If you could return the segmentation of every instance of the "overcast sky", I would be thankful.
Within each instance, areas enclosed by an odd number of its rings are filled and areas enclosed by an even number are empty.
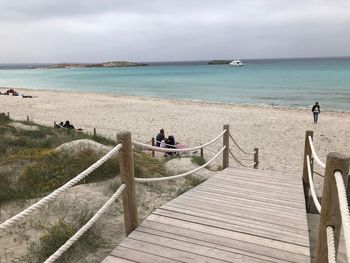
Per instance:
[[[33,62],[99,62],[117,60],[140,61],[166,61],[199,60],[226,58],[269,58],[292,57],[350,56],[350,0],[344,0],[182,0],[123,0],[0,0],[0,63]]]

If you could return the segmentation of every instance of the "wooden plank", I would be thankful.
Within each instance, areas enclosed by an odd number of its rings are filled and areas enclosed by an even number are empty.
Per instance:
[[[213,179],[209,181],[223,183],[244,183],[244,184],[248,183],[252,184],[256,186],[262,186],[271,188],[276,190],[281,189],[287,189],[291,187],[292,187],[298,190],[301,183],[300,182],[296,183],[285,183],[271,182],[270,183],[269,178],[258,179],[252,178],[247,178],[236,176],[229,177],[224,176],[220,177],[213,177]],[[302,191],[302,190],[303,189],[299,190]]]
[[[296,236],[288,235],[283,231],[279,231],[275,229],[266,230],[257,228],[252,228],[235,224],[233,220],[229,223],[206,218],[193,216],[191,215],[178,213],[167,210],[158,209],[152,214],[163,216],[168,218],[172,218],[181,220],[210,226],[224,229],[237,232],[244,233],[270,239],[299,245],[304,246],[309,246],[309,242],[306,239],[304,235],[294,234]]]
[[[198,188],[221,188],[233,191],[248,191],[246,192],[255,191],[253,192],[264,194],[273,197],[278,196],[276,197],[282,198],[288,200],[294,200],[299,203],[303,202],[302,201],[302,200],[296,192],[300,192],[299,189],[289,188],[289,190],[294,190],[296,191],[291,194],[287,194],[286,190],[275,189],[272,191],[268,191],[265,187],[258,185],[251,186],[243,183],[239,183],[235,182],[231,184],[223,184],[222,182],[208,181],[200,187]]]
[[[256,200],[245,199],[241,197],[235,197],[231,198],[227,197],[226,200],[222,199],[226,196],[222,194],[203,192],[195,190],[190,193],[192,194],[188,194],[182,197],[184,198],[191,199],[195,198],[200,199],[200,198],[205,199],[213,200],[219,203],[228,204],[234,206],[238,204],[250,208],[254,208],[254,210],[258,210],[277,211],[282,214],[289,216],[293,216],[293,218],[299,218],[304,221],[305,215],[301,214],[304,209],[296,209],[288,207],[284,205],[280,205],[266,202],[263,202]]]
[[[252,202],[257,205],[262,206],[266,205],[267,203],[272,206],[272,205],[277,207],[276,208],[280,207],[282,209],[286,207],[288,207],[289,212],[290,211],[301,211],[305,210],[305,207],[298,205],[292,206],[289,202],[279,201],[275,199],[270,199],[260,195],[259,196],[253,195],[245,195],[228,191],[223,190],[205,189],[201,189],[197,188],[199,189],[193,189],[188,193],[185,195],[188,196],[192,195],[201,194],[215,196],[218,198],[222,198],[224,200],[230,200],[235,201],[244,200],[244,202]]]
[[[230,238],[244,242],[252,243],[280,250],[283,250],[303,255],[309,256],[309,247],[299,245],[270,239],[254,235],[250,235],[238,232],[231,231],[229,230],[208,225],[204,225],[187,221],[183,221],[178,219],[172,218],[151,214],[147,219],[147,220],[165,224],[168,224],[186,229],[189,229],[201,232],[205,232],[209,234],[217,235],[225,237]]]
[[[171,247],[172,249],[176,249],[178,254],[180,254],[184,252],[194,254],[196,255],[196,259],[198,256],[207,258],[210,260],[207,262],[249,262],[253,263],[262,262],[272,262],[268,259],[265,260],[249,256],[243,255],[239,253],[233,253],[229,251],[221,250],[217,245],[216,247],[210,246],[206,246],[202,244],[198,244],[194,239],[192,242],[188,242],[174,238],[169,237],[161,235],[158,233],[142,232],[137,230],[132,233],[130,238],[136,240],[155,245],[166,247],[166,248]]]
[[[304,229],[305,230],[298,229],[293,227],[293,228],[287,226],[279,225],[258,220],[254,220],[247,218],[243,218],[239,216],[227,216],[217,212],[212,212],[212,210],[201,210],[199,211],[192,208],[180,208],[167,205],[163,205],[160,209],[162,209],[185,214],[211,219],[228,223],[232,222],[236,225],[245,226],[253,228],[259,228],[272,231],[276,230],[281,231],[285,231],[287,235],[291,233],[292,235],[297,234],[304,235],[308,237],[308,231]]]
[[[252,254],[259,258],[261,255],[264,259],[266,255],[266,257],[275,258],[279,262],[285,260],[289,262],[291,261],[296,262],[308,262],[309,258],[307,256],[283,250],[279,250],[274,248],[263,246],[252,243],[239,240],[205,232],[203,232],[177,227],[173,225],[150,221],[151,220],[145,220],[137,230],[144,231],[156,230],[165,233],[172,234],[178,236],[175,238],[187,238],[196,239],[198,243],[200,241],[205,242],[214,246],[219,246],[223,249],[236,249],[243,253],[247,253]]]
[[[259,177],[267,176],[276,178],[278,177],[279,178],[291,179],[295,179],[297,180],[301,178],[292,174],[280,171],[263,170],[261,169],[258,170],[250,168],[238,167],[230,167],[230,168],[223,170],[223,174],[227,175],[225,174],[231,175],[236,173],[239,174],[243,174],[250,173],[258,176]],[[217,176],[220,176],[220,174],[217,174]]]
[[[102,262],[103,263],[127,263],[134,262],[136,261],[132,261],[117,257],[111,256],[109,256],[105,258]]]
[[[111,252],[111,255],[120,258],[127,260],[130,260],[130,262],[134,262],[155,263],[170,263],[181,262],[176,260],[163,257],[153,254],[152,255],[152,251],[145,252],[143,251],[136,250],[132,248],[124,247],[122,243],[120,246],[119,246]]]
[[[296,196],[286,196],[286,192],[280,192],[276,193],[276,192],[267,191],[267,189],[252,188],[240,187],[239,185],[231,186],[232,187],[227,186],[223,186],[223,187],[217,184],[206,184],[206,185],[202,187],[198,187],[197,190],[199,190],[199,189],[208,191],[212,190],[216,191],[218,190],[222,190],[231,193],[231,195],[239,195],[258,196],[262,196],[271,200],[289,202],[294,203],[299,206],[297,207],[301,207],[305,210],[305,204],[304,200],[299,198]]]
[[[202,196],[196,195],[195,197],[191,196],[184,196],[180,199],[172,200],[169,204],[176,203],[180,205],[186,206],[186,203],[192,202],[194,204],[198,204],[204,207],[208,206],[208,205],[220,207],[225,207],[229,210],[239,210],[244,211],[249,214],[260,214],[262,215],[275,213],[276,218],[287,220],[292,220],[292,222],[300,224],[305,223],[306,219],[306,215],[303,215],[299,213],[292,212],[286,208],[280,211],[276,215],[276,209],[267,205],[261,206],[257,206],[253,203],[249,203],[239,200],[234,200],[230,202],[226,202],[211,196],[207,196],[203,195]]]
[[[261,195],[256,195],[252,193],[248,194],[249,193],[244,193],[244,191],[240,192],[235,192],[229,191],[222,189],[207,188],[205,189],[203,188],[193,189],[192,193],[196,191],[201,191],[205,193],[209,192],[212,194],[216,193],[219,194],[229,197],[244,199],[248,199],[252,201],[253,200],[264,203],[268,202],[270,204],[274,204],[283,206],[287,206],[290,209],[296,209],[305,210],[305,204],[295,203],[293,202],[275,198],[274,199],[267,196]]]
[[[194,253],[189,252],[182,250],[176,249],[171,247],[172,243],[168,243],[158,244],[146,242],[138,240],[132,238],[128,238],[123,241],[121,245],[128,248],[132,248],[136,250],[142,251],[148,253],[146,252],[152,251],[152,253],[157,255],[161,257],[177,260],[181,262],[207,262],[205,263],[211,262],[215,263],[230,262],[240,262],[238,261],[224,261]]]
[[[226,209],[222,206],[218,207],[217,205],[207,205],[204,207],[203,205],[195,203],[186,202],[186,204],[178,204],[173,202],[168,204],[167,202],[166,207],[172,207],[176,208],[185,209],[184,208],[199,212],[205,213],[211,213],[211,212],[219,214],[224,217],[230,218],[231,217],[242,218],[242,221],[246,219],[254,222],[258,222],[269,223],[274,225],[278,227],[279,226],[288,227],[292,230],[297,229],[297,230],[308,231],[308,228],[306,224],[296,224],[296,222],[289,217],[287,221],[285,218],[277,217],[273,214],[261,213],[251,213],[244,210],[232,209]]]

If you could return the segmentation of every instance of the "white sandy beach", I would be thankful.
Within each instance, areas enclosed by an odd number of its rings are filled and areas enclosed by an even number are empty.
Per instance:
[[[321,160],[325,161],[327,152],[336,151],[350,154],[350,112],[329,112],[321,106],[321,113],[318,124],[313,124],[311,110],[250,106],[171,100],[92,93],[33,90],[18,89],[20,93],[29,94],[38,97],[30,99],[10,96],[0,96],[0,112],[10,112],[11,118],[25,120],[27,115],[34,121],[41,124],[52,125],[54,121],[63,121],[68,120],[78,128],[83,128],[85,132],[91,132],[96,127],[99,134],[114,138],[117,132],[121,130],[130,130],[135,141],[146,142],[156,135],[160,128],[164,128],[167,135],[174,135],[177,141],[192,146],[203,144],[221,132],[224,124],[229,124],[231,133],[241,146],[248,151],[252,151],[254,147],[259,147],[259,168],[263,169],[287,172],[294,176],[301,176],[305,131],[314,130],[315,147]],[[210,148],[215,151],[220,148],[221,141]],[[231,148],[234,153],[239,153],[232,144]],[[204,151],[207,157],[211,156],[212,152]],[[231,165],[237,165],[232,159]]]

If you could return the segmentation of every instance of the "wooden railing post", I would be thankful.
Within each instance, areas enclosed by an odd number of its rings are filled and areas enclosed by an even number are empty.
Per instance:
[[[308,212],[310,208],[309,195],[310,183],[308,178],[307,159],[307,154],[310,158],[311,172],[313,171],[313,163],[311,157],[312,153],[308,138],[310,135],[313,140],[313,131],[308,130],[307,132],[306,130],[305,140],[304,151],[303,168],[303,172],[302,176],[304,192],[305,200],[306,211]]]
[[[96,128],[93,128],[93,136],[97,136]]]
[[[30,120],[28,114],[27,117],[27,122],[31,121]]]
[[[204,151],[202,147],[200,150],[200,156],[203,160],[204,156]]]
[[[258,169],[259,161],[259,156],[258,158],[259,154],[259,150],[258,148],[254,148],[254,169]]]
[[[320,220],[319,227],[319,232],[316,250],[316,262],[321,263],[328,262],[327,237],[326,230],[327,226],[332,226],[334,229],[334,235],[335,251],[337,252],[339,243],[339,239],[341,228],[341,216],[339,206],[338,192],[335,180],[334,173],[335,171],[339,171],[342,173],[345,185],[347,185],[348,181],[348,174],[349,170],[350,158],[344,155],[339,153],[331,152],[327,156],[323,189],[322,199]]]
[[[229,167],[229,125],[224,125],[222,129],[227,131],[223,134],[223,146],[226,146],[225,150],[223,152],[223,169]]]
[[[152,137],[151,142],[152,146],[155,146],[155,139],[156,138]],[[155,152],[156,151],[152,150],[152,157],[155,157]]]
[[[118,155],[120,170],[121,182],[126,184],[126,187],[123,193],[123,201],[124,217],[126,236],[128,236],[138,225],[138,217],[136,199],[135,188],[133,154],[132,146],[131,133],[125,131],[117,133],[117,142],[122,143],[122,147]]]

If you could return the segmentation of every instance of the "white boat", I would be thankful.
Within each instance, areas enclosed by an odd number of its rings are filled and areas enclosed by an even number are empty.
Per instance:
[[[237,66],[235,67],[243,66],[243,64],[238,58],[237,60],[234,60],[228,64],[231,66]]]

